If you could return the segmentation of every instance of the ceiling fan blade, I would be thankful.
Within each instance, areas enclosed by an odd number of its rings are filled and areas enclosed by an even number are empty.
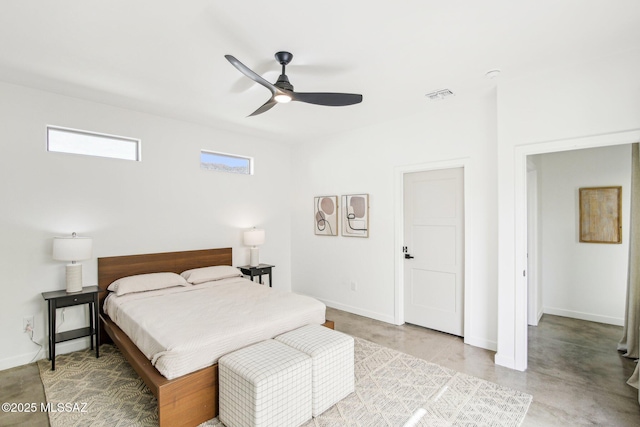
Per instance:
[[[271,97],[268,101],[251,114],[247,117],[249,117],[261,114],[267,111],[276,105],[278,103],[272,98]]]
[[[362,102],[363,97],[359,94],[335,93],[303,93],[293,92],[292,101],[296,101],[327,106],[344,106],[356,104]]]
[[[225,55],[225,58],[236,68],[241,72],[251,79],[269,89],[274,95],[280,91],[277,87],[272,84],[250,69],[234,57],[231,55]]]

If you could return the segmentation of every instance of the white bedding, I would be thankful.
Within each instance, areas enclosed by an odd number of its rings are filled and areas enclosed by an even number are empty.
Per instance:
[[[169,380],[214,364],[223,355],[235,350],[308,324],[321,324],[325,322],[325,305],[313,298],[288,292],[276,290],[240,277],[236,277],[190,286],[135,293],[119,296],[111,294],[105,299],[104,310],[149,359],[159,372]]]

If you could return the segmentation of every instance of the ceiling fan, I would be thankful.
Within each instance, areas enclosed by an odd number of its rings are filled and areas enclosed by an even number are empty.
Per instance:
[[[270,90],[272,94],[271,98],[249,116],[254,116],[266,112],[278,103],[284,103],[292,101],[296,101],[319,105],[330,106],[343,106],[356,104],[362,102],[362,95],[358,94],[336,93],[308,93],[294,92],[293,88],[285,72],[285,68],[291,61],[293,57],[292,53],[280,51],[275,54],[275,58],[282,67],[282,73],[274,84],[272,84],[250,69],[231,55],[225,55],[225,58],[237,69],[251,79]]]

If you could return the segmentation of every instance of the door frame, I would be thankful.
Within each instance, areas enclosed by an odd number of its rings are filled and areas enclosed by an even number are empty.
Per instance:
[[[583,137],[563,139],[515,146],[509,149],[513,154],[509,161],[499,166],[508,169],[513,166],[513,200],[506,204],[508,209],[499,211],[499,215],[513,215],[513,230],[499,228],[499,242],[511,241],[513,252],[499,250],[498,257],[499,266],[498,287],[498,317],[499,321],[498,334],[498,351],[495,357],[495,364],[522,371],[527,370],[528,354],[527,305],[526,278],[522,274],[526,272],[527,232],[527,209],[526,205],[527,191],[526,185],[527,163],[527,156],[531,155],[634,143],[640,141],[640,129]],[[500,301],[511,301],[507,304],[500,306]],[[499,203],[503,203],[502,197],[499,193]]]
[[[527,268],[528,306],[527,313],[528,325],[533,326],[537,326],[542,315],[542,308],[538,304],[542,290],[539,279],[538,240],[539,227],[538,206],[538,172],[535,164],[528,159],[527,162],[527,218]],[[530,206],[529,201],[532,202]]]
[[[404,254],[401,249],[404,244],[404,175],[408,173],[422,172],[463,167],[464,227],[464,296],[463,325],[464,340],[465,344],[470,331],[469,326],[473,287],[473,276],[471,271],[472,261],[471,251],[467,242],[471,241],[468,237],[474,235],[470,219],[472,217],[473,207],[470,200],[470,196],[473,192],[471,180],[468,179],[471,165],[469,157],[449,160],[399,166],[394,168],[394,181],[395,192],[394,211],[395,235],[394,240],[395,244],[394,255],[395,260],[394,267],[394,323],[401,326],[404,322]]]

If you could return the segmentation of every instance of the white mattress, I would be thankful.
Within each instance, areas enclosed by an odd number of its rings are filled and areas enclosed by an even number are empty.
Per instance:
[[[196,285],[129,294],[121,296],[110,294],[105,301],[104,310],[148,358],[160,373],[169,380],[214,364],[223,355],[238,349],[308,324],[321,324],[325,322],[325,305],[313,298],[288,292],[276,290],[239,277]]]

